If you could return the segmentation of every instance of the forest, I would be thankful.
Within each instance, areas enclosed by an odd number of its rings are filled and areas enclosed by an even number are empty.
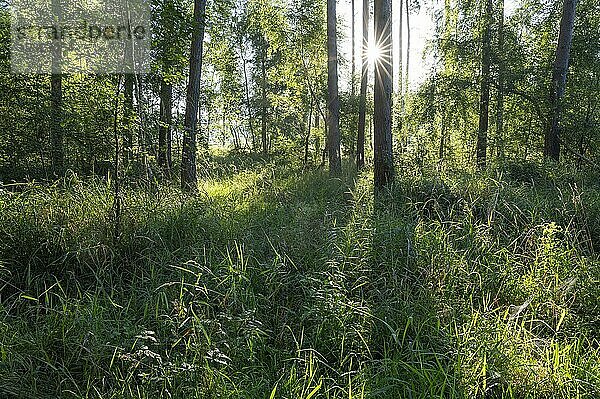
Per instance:
[[[13,0],[0,2],[0,398],[391,398],[600,398],[600,253],[600,138],[600,2],[594,0],[115,0]]]

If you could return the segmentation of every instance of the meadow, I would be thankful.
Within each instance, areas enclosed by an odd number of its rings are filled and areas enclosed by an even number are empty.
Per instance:
[[[220,154],[213,157],[199,183],[200,194],[192,195],[166,183],[149,187],[123,185],[119,220],[114,213],[114,182],[82,178],[70,173],[54,184],[30,183],[5,187],[0,193],[0,397],[12,398],[582,398],[600,397],[600,237],[600,179],[592,173],[533,164],[500,166],[482,175],[440,170],[421,173],[405,168],[391,188],[373,193],[371,170],[355,173],[353,165],[344,165],[344,176],[332,180],[322,168],[304,170],[299,163],[284,157],[267,158]]]

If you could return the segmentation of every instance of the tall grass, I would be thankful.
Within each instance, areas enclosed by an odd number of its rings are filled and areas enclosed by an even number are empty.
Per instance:
[[[53,186],[30,185],[17,192],[0,192],[0,397],[150,398],[163,397],[186,398],[236,397],[251,398],[453,398],[504,397],[508,398],[593,397],[600,395],[600,266],[596,253],[599,243],[600,189],[593,179],[570,171],[538,169],[531,180],[527,169],[480,176],[405,173],[391,191],[373,196],[369,171],[331,180],[323,170],[306,171],[284,159],[252,159],[226,156],[216,157],[196,196],[186,196],[166,184],[151,193],[135,188],[125,189],[121,228],[115,236],[112,189],[102,181],[80,181],[74,175]]]

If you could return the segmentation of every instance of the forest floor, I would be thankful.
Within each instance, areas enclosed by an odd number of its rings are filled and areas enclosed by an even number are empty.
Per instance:
[[[393,190],[374,196],[370,171],[331,180],[323,170],[302,171],[301,166],[287,159],[253,160],[245,157],[216,156],[200,186],[200,195],[188,196],[165,184],[151,190],[124,187],[121,219],[116,228],[112,190],[106,183],[69,176],[53,186],[29,184],[14,192],[0,191],[0,398],[434,398],[600,398],[600,178],[565,170],[528,166],[483,175],[401,172]]]

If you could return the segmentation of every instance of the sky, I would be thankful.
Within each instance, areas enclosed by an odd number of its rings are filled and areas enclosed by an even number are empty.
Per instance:
[[[423,56],[427,41],[433,38],[435,26],[433,19],[433,11],[443,6],[443,1],[437,0],[420,0],[421,6],[419,11],[412,11],[410,16],[411,40],[409,75],[409,87],[415,90],[426,77],[429,67]],[[344,39],[339,44],[339,51],[348,62],[340,67],[340,85],[343,90],[347,90],[349,85],[351,70],[351,0],[338,0],[338,22],[341,22],[341,27],[344,31]],[[394,73],[394,88],[397,89],[398,70],[399,0],[392,0],[393,21],[392,34],[394,44],[393,51]],[[362,41],[362,0],[355,0],[356,46],[356,59],[357,71],[360,71],[360,48]],[[406,68],[406,51],[407,33],[405,9],[404,13],[403,52],[403,68]],[[508,17],[515,9],[519,0],[505,0],[505,13]],[[371,27],[370,37],[374,36]]]

